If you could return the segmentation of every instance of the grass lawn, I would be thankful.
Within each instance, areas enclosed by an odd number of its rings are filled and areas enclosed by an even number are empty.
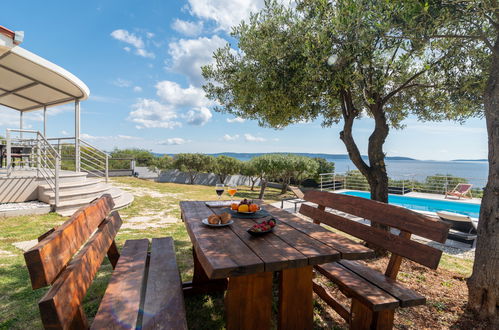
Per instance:
[[[172,236],[175,241],[178,262],[184,282],[192,278],[192,247],[184,226],[180,219],[179,201],[184,200],[213,200],[217,198],[213,187],[152,182],[131,178],[113,179],[114,184],[133,193],[135,197],[134,203],[129,207],[120,211],[124,223],[117,236],[117,244],[121,249],[126,239]],[[17,242],[32,240],[49,229],[64,222],[65,218],[52,213],[47,215],[0,218],[0,311],[0,329],[39,329],[41,325],[37,303],[47,289],[32,290],[21,250],[12,245]],[[452,292],[460,292],[459,299],[467,294],[464,278],[471,274],[472,262],[444,255],[438,271],[416,268],[410,263],[404,264],[400,279],[410,286],[419,287],[424,284],[429,287],[421,293],[430,298],[425,306],[400,310],[395,321],[404,328],[421,328],[417,318],[427,318],[429,313],[438,319],[436,328],[447,328],[460,322],[468,322],[462,307],[464,302],[454,302]],[[224,329],[223,312],[223,294],[189,296],[186,300],[189,328],[196,329]],[[84,308],[90,319],[96,312],[111,272],[110,264],[106,259],[99,272],[85,299]],[[344,323],[322,302],[316,301],[315,306],[315,327],[327,329],[344,327]],[[269,188],[266,197],[266,202],[275,202],[286,196],[281,196],[278,189]],[[244,186],[237,193],[237,198],[256,198],[259,191],[252,191]],[[384,260],[376,260],[374,264],[383,264]]]

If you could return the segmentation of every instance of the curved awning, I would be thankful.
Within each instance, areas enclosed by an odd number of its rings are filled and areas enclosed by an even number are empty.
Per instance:
[[[83,100],[87,99],[90,93],[88,88],[82,81],[72,74],[64,69],[18,46],[14,46],[4,53],[0,52],[0,104],[19,111],[30,111],[59,105],[79,100]]]

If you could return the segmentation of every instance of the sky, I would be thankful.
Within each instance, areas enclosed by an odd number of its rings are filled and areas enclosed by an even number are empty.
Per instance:
[[[90,98],[81,104],[82,113],[81,124],[82,138],[107,151],[117,148],[141,148],[160,153],[200,152],[205,153],[232,152],[299,152],[345,154],[347,150],[339,138],[342,123],[323,129],[320,121],[295,124],[280,130],[259,127],[256,122],[213,111],[214,102],[207,99],[201,87],[203,83],[200,67],[213,62],[212,53],[229,42],[234,49],[238,45],[230,35],[230,28],[263,6],[263,0],[199,0],[177,1],[150,0],[138,1],[125,0],[92,1],[28,1],[18,0],[3,3],[0,12],[0,25],[25,33],[22,47],[66,69],[81,79],[90,89]],[[403,156],[426,160],[476,159],[487,158],[487,137],[484,119],[470,119],[463,126],[453,122],[420,122],[411,116],[405,121],[406,129],[391,131],[384,147],[387,156]],[[74,136],[73,105],[65,105],[48,110],[47,133],[48,137]],[[362,153],[367,155],[367,142],[373,127],[372,119],[366,118],[355,121],[354,136]],[[18,112],[0,107],[0,136],[8,128],[17,128],[19,124]],[[25,128],[42,130],[41,110],[25,116]]]

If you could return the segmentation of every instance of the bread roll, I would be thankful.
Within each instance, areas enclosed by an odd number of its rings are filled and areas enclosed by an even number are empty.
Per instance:
[[[219,224],[220,222],[220,217],[218,215],[214,214],[208,217],[208,222],[211,224]]]
[[[225,212],[220,215],[221,223],[224,224],[228,223],[231,219],[231,214],[227,213],[229,212]]]

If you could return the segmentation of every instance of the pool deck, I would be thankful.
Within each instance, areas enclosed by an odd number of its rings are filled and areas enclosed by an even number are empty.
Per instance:
[[[463,198],[459,199],[456,197],[450,196],[446,198],[445,199],[445,195],[441,194],[424,193],[418,192],[411,192],[403,195],[395,194],[392,195],[397,196],[402,196],[409,197],[422,198],[445,201],[462,203],[477,204],[481,204],[481,199],[479,198]],[[342,189],[341,190],[331,191],[332,192],[337,193],[341,193],[351,191],[357,191],[359,190]]]

